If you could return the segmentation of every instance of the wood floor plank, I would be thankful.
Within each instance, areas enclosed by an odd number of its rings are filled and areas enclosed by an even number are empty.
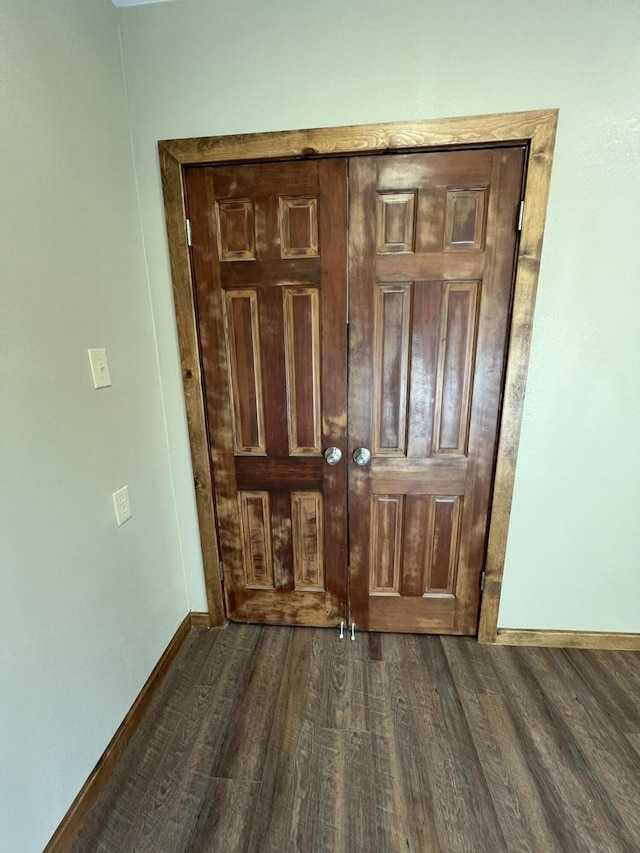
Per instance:
[[[497,649],[479,645],[474,639],[465,637],[444,637],[440,638],[455,684],[456,690],[460,693],[465,691],[476,694],[490,693],[495,694],[501,694],[501,689],[493,664],[494,653]]]
[[[289,790],[293,809],[290,816],[286,808],[286,794],[279,796],[283,811],[276,814],[276,821],[281,824],[281,832],[287,832],[293,848],[323,851],[344,849],[346,842],[344,813],[345,787],[345,760],[342,730],[324,727],[325,722],[334,718],[332,703],[341,703],[341,715],[345,707],[344,695],[334,693],[336,685],[328,663],[339,639],[336,630],[316,629],[311,632],[308,662],[300,715],[291,715],[289,726],[299,726],[299,735],[294,749],[290,754],[295,779]],[[275,851],[278,842],[264,837],[258,838],[256,850],[261,844],[273,843]],[[267,770],[267,785],[274,783]],[[344,645],[336,651],[341,657],[344,653]],[[282,720],[278,720],[274,729],[282,728]]]
[[[280,687],[278,679],[273,674],[279,671],[285,658],[291,635],[290,628],[274,627],[261,630],[261,641],[251,661],[250,677],[245,690],[235,692],[233,705],[224,740],[211,768],[211,775],[218,778],[240,779],[258,781],[262,779],[264,764]]]
[[[306,824],[298,823],[296,837],[297,849],[323,853],[327,851],[342,851],[346,849],[347,828],[344,804],[346,800],[346,759],[342,731],[315,726],[314,733],[313,760],[306,769],[311,782],[309,789],[314,793],[310,796]]]
[[[419,671],[422,678],[416,679],[427,702],[429,697],[429,685],[426,673],[435,685],[435,695],[431,694],[435,716],[434,734],[437,738],[437,746],[431,752],[440,771],[439,797],[446,805],[448,818],[445,822],[446,834],[439,830],[444,846],[461,845],[461,833],[466,836],[474,831],[479,839],[477,849],[490,851],[507,850],[498,817],[449,666],[440,637],[412,637],[423,666]],[[413,702],[418,700],[418,690],[413,690]]]
[[[253,661],[258,651],[264,630],[243,625],[238,627],[236,642],[230,645],[228,654],[222,658],[217,657],[216,665],[206,672],[199,691],[174,739],[170,760],[164,762],[151,807],[147,809],[143,819],[131,826],[123,841],[122,850],[141,851],[150,846],[159,850],[183,850],[188,842],[208,787],[209,776],[214,758],[221,748],[234,710],[236,695],[245,692],[250,681]]]
[[[368,649],[368,656],[371,661],[383,661],[382,651],[381,634],[377,633],[369,633],[365,635]]]
[[[402,769],[396,749],[396,743],[392,723],[377,731],[369,733],[373,765],[373,781],[375,810],[376,850],[386,853],[402,853],[416,848],[410,839],[408,815],[402,782]],[[374,677],[381,674],[381,666],[373,665]],[[351,824],[348,820],[348,828],[351,833]]]
[[[513,709],[513,716],[519,736],[526,744],[527,762],[541,792],[554,829],[562,838],[562,850],[606,850],[610,853],[622,853],[633,848],[623,827],[616,825],[615,816],[610,813],[609,805],[600,800],[598,787],[594,783],[589,766],[555,704],[549,704],[535,677],[536,668],[543,667],[549,650],[529,649],[525,658],[524,649],[506,648],[498,669],[505,695]]]
[[[337,633],[332,630],[320,629],[310,629],[311,637],[309,649],[308,678],[305,688],[302,714],[305,719],[321,727],[333,728],[325,725],[327,721],[332,722],[336,713],[331,707],[332,702],[336,702],[335,689],[331,671],[330,660],[335,653],[343,655],[344,643],[336,646],[339,642]],[[343,707],[340,713],[344,710],[344,697],[339,694]]]
[[[509,708],[503,697],[489,693],[475,697],[481,714],[480,719],[472,710],[473,700],[469,698],[463,699],[465,711],[478,753],[509,851],[529,851],[533,852],[562,850],[562,834],[556,831],[538,786],[528,767],[525,746],[518,736]]]
[[[348,708],[348,695],[346,690],[347,680],[347,653],[352,642],[346,638],[340,641],[334,631],[328,631],[324,642],[325,656],[324,666],[327,678],[326,689],[324,700],[324,713],[321,721],[322,727],[337,729],[344,727]]]
[[[189,846],[197,825],[203,802],[207,802],[220,787],[219,778],[258,782],[261,777],[279,686],[271,675],[282,665],[291,636],[291,629],[278,627],[274,629],[248,629],[244,625],[241,630],[254,638],[253,648],[244,648],[241,656],[231,653],[225,661],[226,670],[221,673],[214,704],[202,716],[202,724],[186,741],[181,755],[182,765],[178,778],[170,776],[163,781],[162,788],[172,792],[156,804],[152,822],[140,827],[139,836],[132,836],[125,843],[136,849],[141,835],[144,844],[154,843],[161,850],[184,850]]]
[[[232,853],[246,850],[253,823],[254,811],[261,784],[245,780],[213,779],[208,787],[207,797],[203,803],[188,848],[189,853]]]
[[[373,754],[370,735],[366,732],[354,731],[346,731],[345,736],[346,770],[346,822],[348,834],[347,850],[351,853],[360,853],[360,851],[377,851],[384,848],[378,848],[376,810],[375,783],[373,776]]]
[[[416,828],[424,833],[419,839],[417,849],[465,850],[470,837],[476,838],[477,850],[498,851],[507,850],[495,810],[451,676],[438,638],[404,635],[397,638],[388,655],[388,666],[393,666],[394,712],[397,734],[396,742],[402,755],[402,766],[408,785],[409,808],[415,808],[421,816]]]
[[[347,675],[345,689],[347,703],[344,718],[344,728],[351,730],[365,732],[369,732],[371,728],[370,713],[369,662],[358,659],[349,659],[347,665]]]
[[[305,787],[301,783],[300,768],[307,768],[311,760],[314,725],[305,720],[305,694],[308,686],[312,660],[313,630],[306,629],[293,632],[286,659],[283,667],[279,697],[268,747],[260,794],[256,808],[255,819],[248,850],[256,852],[296,849],[293,845],[298,830]]]
[[[118,844],[145,807],[145,794],[152,788],[153,780],[165,758],[170,752],[175,732],[184,720],[186,698],[198,690],[207,666],[217,666],[218,659],[237,642],[235,637],[222,631],[208,632],[204,629],[197,629],[190,632],[149,707],[148,711],[127,748],[126,754],[118,764],[107,785],[100,795],[85,821],[72,848],[73,852],[91,849],[90,844],[101,845],[104,837],[104,850],[119,850]],[[205,631],[209,635],[206,642],[202,642]],[[133,766],[135,774],[130,773]]]
[[[639,653],[481,646],[469,638],[356,633],[355,643],[332,630],[231,625],[223,631],[192,630],[76,840],[74,853],[285,853],[401,853],[554,853],[640,851],[640,721],[638,713]]]
[[[640,733],[627,733],[626,735],[627,739],[632,746],[640,757]]]
[[[237,692],[245,690],[250,676],[250,664],[260,640],[263,628],[256,630],[247,626],[238,626],[226,649],[228,653],[212,657],[197,688],[185,699],[182,722],[174,734],[164,760],[158,767],[152,786],[141,802],[143,806],[136,820],[132,822],[114,847],[114,852],[124,850],[133,852],[146,849],[179,850],[189,840],[208,785],[212,759],[221,745]]]
[[[623,727],[630,731],[640,731],[640,703],[637,698],[640,693],[640,652],[612,652],[608,654],[602,651],[574,650],[566,650],[566,657],[589,685],[603,707],[607,708],[613,718],[622,720]]]
[[[628,747],[628,742],[624,734],[603,710],[587,684],[570,664],[568,658],[559,650],[551,650],[550,654],[534,661],[536,678],[549,703],[557,709],[571,732],[576,744],[589,766],[591,777],[600,794],[600,801],[607,804],[607,810],[616,824],[620,819],[629,832],[629,843],[640,836],[640,760]],[[525,662],[528,658],[528,650],[523,650]]]
[[[402,853],[410,849],[406,831],[406,813],[399,807],[401,798],[399,781],[391,771],[390,755],[391,747],[388,736],[374,735],[368,732],[346,730],[345,735],[346,775],[346,822],[348,842],[346,849],[352,853],[367,851],[374,853]]]
[[[404,682],[397,665],[391,660],[389,664],[375,660],[370,663],[368,682],[369,693],[371,733],[381,739],[373,742],[387,745],[388,753],[387,759],[380,758],[378,763],[390,774],[395,788],[393,798],[395,818],[402,829],[404,845],[401,849],[418,853],[425,850],[441,853],[435,823],[428,765],[422,758],[420,744],[411,741],[411,734],[414,730],[414,719],[407,700],[408,686]]]
[[[497,815],[510,851],[560,850],[561,840],[554,832],[537,787],[528,770],[522,744],[514,728],[508,708],[502,697],[500,683],[493,664],[494,652],[499,650],[481,646],[469,638],[453,637],[442,637],[441,641],[491,795],[494,802],[501,803]]]

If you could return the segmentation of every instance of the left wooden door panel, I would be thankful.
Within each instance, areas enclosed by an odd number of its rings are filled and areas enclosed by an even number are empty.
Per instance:
[[[192,259],[211,457],[214,474],[221,547],[225,566],[225,594],[229,619],[264,623],[329,626],[346,617],[346,458],[331,467],[322,456],[326,446],[346,447],[346,160],[335,160],[276,163],[186,169],[185,186],[192,233]]]

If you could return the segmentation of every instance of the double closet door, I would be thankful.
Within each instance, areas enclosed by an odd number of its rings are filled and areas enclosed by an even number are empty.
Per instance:
[[[493,476],[524,162],[523,147],[497,148],[189,168],[184,179],[192,237],[192,264],[227,612],[231,620],[277,624],[332,626],[344,620],[364,630],[473,634],[476,630]]]

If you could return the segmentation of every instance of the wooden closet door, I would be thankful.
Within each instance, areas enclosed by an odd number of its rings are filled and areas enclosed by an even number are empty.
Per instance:
[[[334,466],[327,463],[322,453],[331,445],[346,450],[346,159],[187,169],[185,180],[192,233],[192,256],[207,413],[228,616],[233,620],[280,624],[331,626],[346,618],[346,457]]]
[[[493,472],[525,151],[519,148],[460,151],[353,158],[349,163],[350,219],[349,258],[350,279],[349,414],[350,620],[366,630],[472,634],[476,628]],[[371,461],[360,468],[350,457],[359,446],[371,451]]]

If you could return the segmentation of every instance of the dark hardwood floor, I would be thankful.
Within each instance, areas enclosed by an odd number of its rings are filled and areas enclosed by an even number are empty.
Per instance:
[[[85,821],[73,850],[106,853],[201,851],[268,853],[326,851],[444,853],[502,851],[629,853],[640,850],[640,653],[479,646],[473,639],[365,633],[339,642],[336,630],[232,625],[222,630],[193,629],[104,791]]]

